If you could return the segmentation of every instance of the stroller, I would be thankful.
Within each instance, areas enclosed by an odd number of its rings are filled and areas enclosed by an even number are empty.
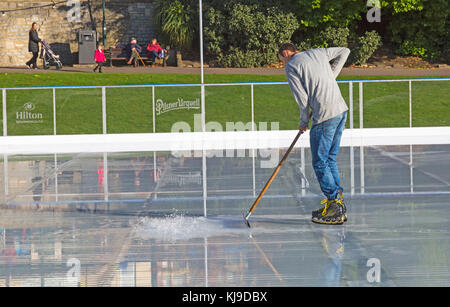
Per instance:
[[[55,65],[57,69],[61,69],[63,65],[59,59],[59,55],[57,55],[52,51],[50,46],[46,41],[42,41],[43,49],[41,49],[41,53],[40,58],[43,59],[43,67],[44,69],[48,69],[51,65]]]

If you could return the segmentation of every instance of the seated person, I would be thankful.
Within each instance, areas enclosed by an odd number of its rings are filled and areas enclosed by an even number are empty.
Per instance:
[[[116,47],[121,48],[123,48],[126,54],[127,59],[129,59],[127,63],[129,65],[133,63],[135,67],[137,66],[140,52],[142,51],[142,47],[141,46],[137,44],[137,40],[133,37],[130,41],[126,46],[122,46],[120,45]]]
[[[148,44],[146,49],[147,49],[149,57],[152,57],[152,65],[154,65],[156,60],[156,58],[161,59],[161,58],[165,58],[165,54],[167,53],[167,50],[161,48],[156,38],[153,38],[151,42]]]

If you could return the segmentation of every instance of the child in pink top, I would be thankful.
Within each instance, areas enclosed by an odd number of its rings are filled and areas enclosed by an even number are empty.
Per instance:
[[[94,69],[93,71],[96,72],[97,68],[99,69],[99,73],[102,73],[102,67],[103,61],[104,63],[106,59],[104,54],[103,45],[100,43],[99,43],[96,50],[95,51],[94,58],[97,65]]]

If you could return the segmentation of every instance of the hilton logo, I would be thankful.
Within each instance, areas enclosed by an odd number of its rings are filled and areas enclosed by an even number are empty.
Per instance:
[[[21,124],[39,123],[43,123],[43,114],[41,113],[29,112],[35,110],[35,106],[32,102],[28,102],[24,104],[23,109],[25,111],[17,112],[16,113],[16,123]]]
[[[30,111],[35,109],[35,105],[33,103],[29,102],[24,105],[24,109],[27,111]]]

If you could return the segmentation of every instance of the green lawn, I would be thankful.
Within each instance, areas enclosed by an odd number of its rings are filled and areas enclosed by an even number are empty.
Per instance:
[[[155,115],[155,123],[153,123],[152,103],[153,99],[152,87],[146,88],[106,88],[107,129],[108,133],[133,133],[152,132],[154,124],[157,132],[170,132],[175,123],[186,122],[177,127],[188,127],[192,130],[201,128],[194,121],[194,115],[201,113],[199,108],[173,110]],[[36,74],[0,74],[0,87],[7,87],[100,85],[151,84],[168,84],[199,83],[200,75],[160,74],[138,74],[38,73]],[[75,134],[102,133],[102,96],[101,89],[91,88],[55,90],[56,109],[57,134]],[[53,94],[51,89],[36,89],[34,90],[7,90],[7,109],[8,135],[53,134]],[[364,83],[364,128],[382,127],[409,127],[409,93],[408,82]],[[226,129],[227,122],[248,124],[251,120],[251,85],[234,85],[232,86],[207,86],[205,91],[206,119],[209,128],[217,130]],[[276,123],[280,129],[297,129],[299,114],[298,108],[291,95],[288,85],[254,85],[254,112],[257,129],[264,129],[264,122],[270,130],[270,123]],[[417,81],[412,83],[413,109],[413,126],[450,126],[450,81]],[[186,101],[195,101],[200,98],[200,87],[155,87],[155,100],[171,104],[179,99]],[[205,77],[205,83],[248,82],[268,82],[287,81],[284,75],[207,75]],[[354,128],[359,127],[359,94],[358,83],[353,85],[354,109]],[[398,79],[408,77],[378,76],[346,76],[338,79],[343,80]],[[19,120],[30,104],[34,108],[27,111],[41,115],[37,121],[29,122]],[[341,82],[340,86],[344,98],[348,104],[349,85]]]

